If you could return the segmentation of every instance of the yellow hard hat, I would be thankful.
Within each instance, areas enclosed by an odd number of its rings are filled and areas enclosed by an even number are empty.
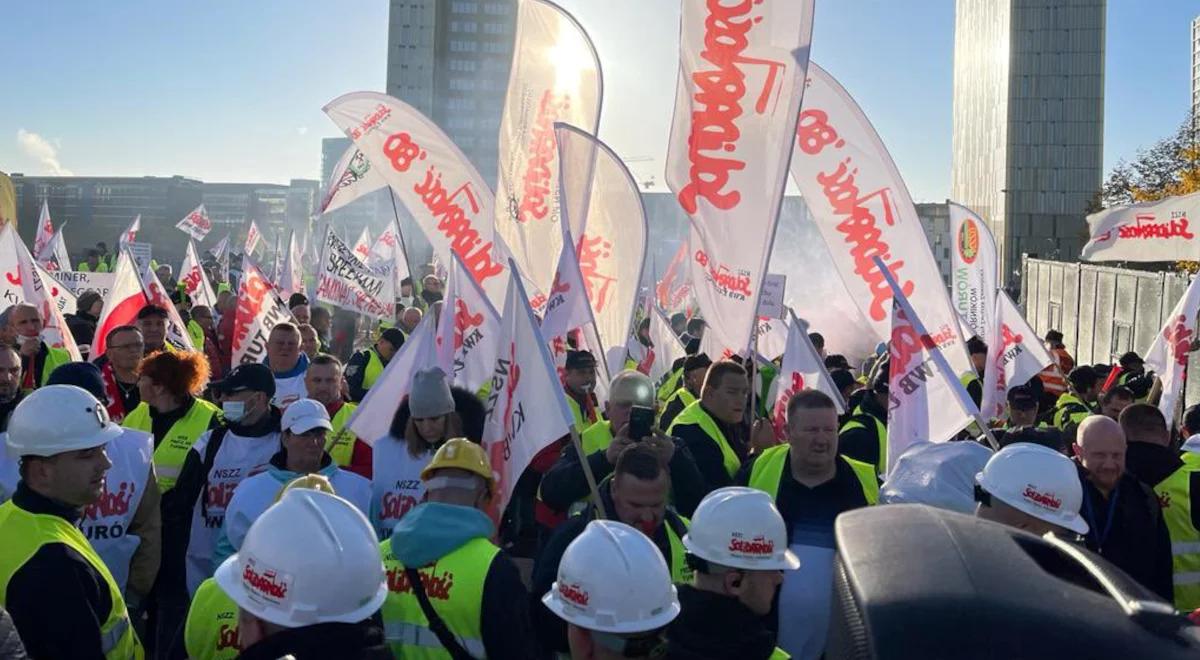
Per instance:
[[[489,490],[494,489],[494,480],[489,460],[483,448],[479,445],[465,438],[453,438],[446,441],[437,451],[429,463],[421,472],[422,481],[428,480],[436,470],[452,468],[464,470],[478,475],[486,480]]]
[[[276,495],[275,502],[279,502],[287,491],[294,489],[305,489],[321,491],[329,494],[336,495],[336,492],[328,478],[319,474],[308,474],[296,478],[284,485]]]

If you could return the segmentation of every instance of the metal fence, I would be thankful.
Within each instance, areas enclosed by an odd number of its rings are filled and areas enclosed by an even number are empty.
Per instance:
[[[1187,276],[1171,273],[1139,271],[1086,264],[1049,261],[1025,257],[1022,261],[1021,301],[1028,321],[1042,337],[1051,328],[1063,332],[1065,345],[1078,364],[1113,364],[1122,353],[1132,350],[1144,355],[1175,305],[1184,293],[1190,281]],[[1185,388],[1185,401],[1188,406],[1200,400],[1200,367],[1200,354],[1191,354]]]

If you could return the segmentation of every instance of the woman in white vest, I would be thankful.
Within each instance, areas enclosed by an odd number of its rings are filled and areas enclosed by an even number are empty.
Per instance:
[[[448,439],[462,436],[461,421],[455,411],[455,404],[446,375],[441,369],[435,367],[414,373],[409,395],[406,401],[401,402],[394,416],[389,434],[377,440],[373,448],[373,481],[370,518],[381,540],[390,538],[392,529],[403,516],[423,500],[426,491],[419,475],[438,448]]]

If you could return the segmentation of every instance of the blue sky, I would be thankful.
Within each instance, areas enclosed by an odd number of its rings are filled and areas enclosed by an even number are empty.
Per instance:
[[[96,1],[11,2],[0,25],[0,56],[6,67],[0,108],[0,170],[44,174],[61,171],[93,175],[187,175],[210,181],[286,182],[288,178],[317,178],[321,137],[337,135],[319,107],[343,92],[384,88],[386,71],[387,5],[386,0],[212,0],[186,3],[144,0]],[[954,2],[950,0],[818,0],[812,57],[836,76],[861,104],[888,145],[917,201],[943,200],[949,193]],[[660,175],[674,93],[679,3],[674,0],[560,0],[589,30],[601,55],[607,83],[600,135],[625,157],[653,159],[631,164],[638,176]],[[1200,12],[1200,0],[1109,0],[1107,22],[1105,168],[1173,131],[1186,115],[1190,92],[1190,19]]]

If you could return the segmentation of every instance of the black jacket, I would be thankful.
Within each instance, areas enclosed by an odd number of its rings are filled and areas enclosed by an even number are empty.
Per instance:
[[[682,441],[684,447],[689,450],[704,481],[703,494],[722,487],[733,485],[733,478],[725,469],[723,455],[718,445],[698,424],[676,424],[672,430],[672,435]],[[740,461],[744,461],[748,453],[748,431],[745,424],[728,424],[713,416],[713,420],[724,435],[727,442]]]
[[[66,315],[65,320],[68,328],[77,345],[81,347],[90,346],[94,339],[94,334],[96,330],[98,319],[94,317],[86,312],[77,312],[76,314]]]
[[[339,623],[326,623],[285,630],[269,636],[244,649],[239,656],[239,660],[274,660],[289,655],[296,660],[325,660],[331,658],[346,660],[391,660],[393,656],[381,629],[369,620],[355,624]]]
[[[767,617],[756,615],[734,597],[699,590],[689,585],[682,585],[677,588],[682,611],[667,630],[668,645],[666,657],[671,660],[723,660],[733,658],[745,660],[767,660],[776,649],[776,633],[766,626]]]
[[[346,365],[345,374],[351,401],[358,403],[362,401],[368,390],[364,385],[367,364],[370,360],[370,353],[375,352],[381,363],[386,367],[388,361],[379,356],[377,350],[373,347],[356,352]]]
[[[7,660],[28,660],[25,649],[12,620],[5,608],[0,607],[0,658]]]
[[[665,433],[669,429],[671,424],[678,415],[686,406],[682,397],[675,397],[673,392],[672,397],[663,410],[659,422],[659,429]]]
[[[875,397],[869,393],[861,399],[859,406],[866,415],[851,415],[850,419],[862,418],[863,427],[842,432],[839,436],[839,453],[846,456],[878,467],[880,462],[887,457],[880,457],[880,445],[876,426],[871,418],[878,420],[886,427],[887,423],[887,410],[879,404]]]
[[[1145,587],[1169,602],[1173,602],[1173,569],[1170,537],[1158,500],[1152,489],[1127,471],[1121,478],[1116,488],[1106,499],[1088,478],[1086,470],[1080,466],[1079,473],[1084,499],[1080,512],[1090,527],[1085,539],[1087,547],[1127,573]]]
[[[108,619],[113,607],[108,585],[104,577],[78,552],[62,543],[49,543],[44,545],[12,575],[7,587],[5,604],[30,657],[39,658],[104,659],[101,647],[100,624]],[[57,516],[73,524],[77,523],[81,512],[36,493],[20,482],[12,499],[12,504],[32,513]]]
[[[1181,467],[1183,463],[1178,453],[1168,447],[1151,443],[1136,441],[1131,441],[1127,443],[1126,458],[1126,471],[1130,473],[1143,483],[1153,488]]]

